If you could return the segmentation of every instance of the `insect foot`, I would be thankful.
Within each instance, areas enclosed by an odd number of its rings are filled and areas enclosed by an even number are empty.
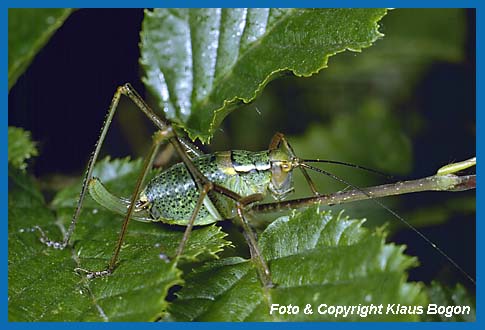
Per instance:
[[[81,268],[75,268],[74,271],[79,274],[81,275],[84,273],[87,279],[91,279],[103,277],[108,276],[112,274],[112,271],[108,269],[101,271],[91,271]]]
[[[42,229],[38,226],[34,226],[34,229],[39,231],[41,236],[39,239],[41,242],[49,247],[53,247],[53,248],[62,250],[63,249],[67,246],[67,243],[65,242],[59,242],[50,240]]]

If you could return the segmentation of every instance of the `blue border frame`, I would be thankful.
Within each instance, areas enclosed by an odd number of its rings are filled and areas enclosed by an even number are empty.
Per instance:
[[[3,46],[7,44],[8,36],[8,7],[15,7],[131,7],[267,7],[368,7],[445,8],[449,7],[462,8],[476,8],[477,36],[476,50],[479,56],[483,52],[484,31],[481,22],[485,22],[484,6],[479,0],[471,1],[452,1],[448,0],[436,1],[367,1],[363,3],[359,1],[329,1],[321,2],[313,0],[285,1],[246,1],[242,2],[230,1],[140,1],[136,2],[99,0],[95,1],[60,1],[56,0],[32,1],[3,1],[1,5],[0,18],[3,28],[1,36]],[[411,326],[421,328],[435,327],[444,328],[474,328],[483,327],[483,284],[480,280],[480,276],[483,272],[483,256],[481,252],[484,246],[484,242],[477,239],[477,298],[476,302],[477,319],[476,323],[418,323]],[[7,236],[8,205],[7,200],[8,187],[7,166],[7,133],[8,119],[7,92],[0,96],[4,109],[0,115],[1,121],[5,130],[0,141],[3,151],[1,155],[2,179],[1,199],[4,223],[2,229],[3,237]],[[256,328],[278,327],[290,328],[330,327],[349,328],[357,327],[388,328],[390,324],[382,323],[338,323],[330,324],[300,323],[251,323],[250,327]],[[100,328],[127,329],[134,326],[145,328],[163,326],[155,323],[136,324],[126,323],[95,324],[89,323],[39,323],[35,327],[48,328],[75,327],[81,329],[95,326]],[[477,63],[477,100],[476,105],[478,110],[484,102],[481,93],[484,87],[482,75],[485,69],[480,57],[476,55]],[[2,90],[8,91],[8,67],[7,46],[1,53]],[[1,326],[18,329],[30,327],[30,324],[20,323],[8,323],[7,301],[3,299]],[[1,287],[4,297],[8,297],[7,274],[7,240],[4,240],[1,251],[4,262],[3,280]],[[209,328],[215,325],[208,323],[171,323],[162,325],[166,327],[180,329],[180,327]],[[248,325],[240,323],[218,323],[217,328],[242,328]],[[479,129],[477,133],[477,155],[479,159],[483,148],[481,141],[484,133]],[[478,174],[477,195],[479,201],[483,196],[481,187],[482,177]],[[483,234],[485,226],[481,221],[477,221],[477,238]],[[483,113],[477,110],[477,128],[483,120]],[[477,219],[481,219],[483,212],[480,202],[477,206]],[[393,323],[392,328],[403,328],[410,325],[407,323]],[[480,162],[477,166],[477,172],[481,172],[483,167]]]

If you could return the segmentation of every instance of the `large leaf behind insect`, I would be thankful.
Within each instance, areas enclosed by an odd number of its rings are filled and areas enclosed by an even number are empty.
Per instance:
[[[184,232],[156,224],[131,222],[120,256],[119,265],[111,276],[90,281],[74,272],[75,266],[99,271],[105,268],[113,251],[121,224],[121,217],[105,210],[89,199],[84,208],[70,246],[64,250],[56,250],[43,245],[39,240],[39,233],[32,228],[38,225],[53,239],[62,240],[61,228],[66,229],[72,215],[81,185],[75,185],[59,193],[54,201],[55,212],[49,209],[31,179],[23,173],[12,169],[9,173],[9,283],[9,321],[151,321],[163,316],[167,306],[166,297],[169,288],[176,284],[182,284],[181,272],[173,263],[159,257],[161,252],[172,257]],[[220,229],[213,225],[194,231],[184,254],[185,260],[205,260],[212,257],[229,243]],[[96,168],[96,173],[105,179],[109,188],[123,187],[120,192],[129,196],[126,192],[133,188],[134,177],[141,162],[113,161],[103,161]]]
[[[309,76],[326,67],[329,56],[346,50],[359,51],[369,46],[381,36],[377,23],[386,13],[386,9],[156,9],[146,12],[141,37],[141,62],[146,72],[144,81],[169,119],[184,127],[192,139],[199,138],[206,143],[226,115],[241,103],[250,103],[270,80],[289,71],[297,76]]]

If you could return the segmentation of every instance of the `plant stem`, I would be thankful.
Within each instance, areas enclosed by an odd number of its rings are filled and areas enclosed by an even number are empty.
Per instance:
[[[445,175],[435,175],[419,179],[399,182],[371,187],[366,188],[341,191],[335,193],[299,199],[277,202],[254,205],[250,210],[256,212],[272,212],[289,209],[304,207],[319,203],[323,205],[333,205],[369,199],[426,191],[462,191],[476,188],[476,175],[470,175],[460,176],[453,174],[447,174]]]

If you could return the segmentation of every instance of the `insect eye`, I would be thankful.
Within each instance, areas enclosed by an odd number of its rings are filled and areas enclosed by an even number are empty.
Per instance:
[[[291,167],[289,163],[287,162],[282,162],[280,166],[281,166],[282,171],[287,172],[289,172],[291,169]]]

